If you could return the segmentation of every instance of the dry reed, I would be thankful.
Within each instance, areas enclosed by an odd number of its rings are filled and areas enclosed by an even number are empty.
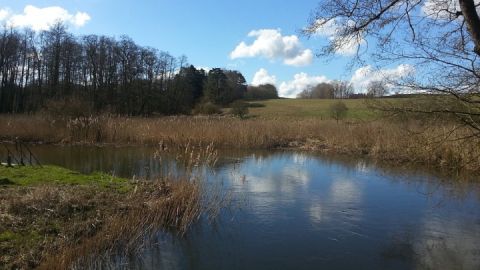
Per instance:
[[[73,120],[50,119],[39,116],[15,115],[1,115],[0,120],[0,139],[11,140],[18,138],[25,141],[50,143],[117,144],[138,144],[176,146],[189,144],[205,146],[212,142],[219,148],[261,149],[284,148],[298,148],[369,156],[376,159],[419,163],[451,170],[460,170],[476,172],[480,171],[480,142],[479,138],[460,139],[468,135],[468,130],[456,129],[453,133],[448,132],[454,128],[448,124],[428,124],[427,128],[418,121],[403,122],[390,120],[381,120],[369,122],[337,122],[330,120],[310,119],[248,119],[244,120],[224,117],[189,117],[133,118],[106,116]]]
[[[181,235],[187,232],[190,227],[202,217],[212,220],[229,201],[228,194],[205,182],[203,176],[195,172],[194,167],[214,164],[216,160],[216,152],[212,145],[205,148],[193,146],[189,144],[181,149],[183,154],[177,156],[178,160],[184,162],[186,173],[181,176],[165,175],[154,181],[132,181],[132,191],[125,194],[113,190],[99,189],[94,186],[72,186],[54,185],[23,187],[7,187],[0,189],[0,215],[1,219],[0,232],[10,232],[19,239],[10,241],[10,245],[4,250],[0,245],[0,251],[5,252],[0,258],[0,262],[9,268],[70,269],[90,269],[113,267],[111,258],[126,258],[139,253],[159,230]],[[169,150],[160,147],[159,152]]]

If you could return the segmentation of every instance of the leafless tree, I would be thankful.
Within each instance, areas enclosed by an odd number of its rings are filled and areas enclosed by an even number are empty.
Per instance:
[[[384,96],[388,93],[386,84],[382,81],[373,81],[369,83],[367,87],[367,95],[371,97],[380,97]]]
[[[70,110],[70,114],[75,115],[79,113],[86,114],[108,111],[114,113],[130,115],[149,115],[153,113],[170,114],[189,113],[193,107],[204,95],[205,72],[188,65],[187,56],[176,57],[154,48],[140,46],[128,37],[123,36],[119,39],[96,35],[77,37],[68,32],[66,26],[58,22],[46,31],[38,32],[28,29],[21,30],[7,27],[0,29],[0,113],[22,113],[46,109],[53,113],[63,113],[71,107],[79,107]],[[224,93],[228,98],[227,103],[242,97],[246,88],[244,76],[238,71],[221,71],[227,76],[228,90]]]
[[[312,86],[309,87],[305,89],[300,93],[298,94],[298,98],[307,99],[333,99],[334,97],[335,89],[333,85],[329,83],[319,83],[319,84]]]
[[[346,81],[336,80],[331,83],[334,89],[334,97],[337,99],[341,99],[348,98],[353,94],[354,90],[353,86],[350,82]]]
[[[442,107],[432,105],[427,108],[410,106],[398,108],[391,104],[389,110],[398,112],[413,111],[418,113],[447,115],[456,119],[458,123],[469,127],[475,136],[480,136],[480,72],[479,68],[480,58],[480,19],[478,12],[480,1],[474,0],[325,0],[320,2],[312,14],[309,26],[303,30],[307,36],[312,36],[328,28],[332,36],[327,45],[318,52],[319,56],[331,56],[346,46],[357,46],[354,62],[362,64],[367,60],[377,63],[376,67],[380,68],[397,63],[413,65],[416,73],[396,83],[397,88],[424,93],[447,94],[452,97],[447,105],[443,102],[440,103]]]

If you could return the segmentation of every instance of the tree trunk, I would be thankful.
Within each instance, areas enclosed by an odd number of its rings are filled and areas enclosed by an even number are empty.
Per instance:
[[[480,19],[476,10],[474,0],[459,0],[460,8],[463,16],[467,25],[468,31],[469,31],[475,45],[474,50],[475,53],[480,56]]]

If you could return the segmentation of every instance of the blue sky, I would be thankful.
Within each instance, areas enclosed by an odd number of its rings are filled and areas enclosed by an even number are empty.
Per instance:
[[[345,69],[350,57],[340,53],[328,62],[313,56],[328,37],[328,33],[309,39],[302,36],[299,30],[307,25],[310,12],[318,5],[316,0],[289,1],[267,0],[246,0],[242,1],[208,0],[200,1],[188,0],[146,0],[142,1],[84,0],[66,0],[62,1],[48,0],[20,0],[10,1],[0,0],[0,18],[4,23],[14,21],[18,25],[25,23],[37,24],[39,20],[47,20],[58,15],[69,22],[71,32],[78,34],[100,34],[112,36],[128,35],[140,45],[153,47],[169,52],[174,56],[186,55],[190,63],[196,66],[209,68],[218,67],[240,70],[249,83],[271,82],[276,84],[282,95],[292,97],[309,85],[334,79],[354,80],[355,74],[359,77],[356,83],[360,92],[370,71],[369,66],[359,70],[351,70]],[[35,8],[27,10],[28,5]],[[57,9],[46,10],[53,7]]]

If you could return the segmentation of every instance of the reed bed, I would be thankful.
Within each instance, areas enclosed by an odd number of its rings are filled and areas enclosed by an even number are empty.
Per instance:
[[[159,231],[181,235],[185,234],[193,224],[203,217],[209,220],[215,219],[221,209],[228,204],[229,194],[206,182],[201,174],[195,171],[193,167],[213,165],[216,161],[216,151],[211,144],[205,148],[188,144],[181,148],[181,153],[176,158],[185,165],[185,173],[180,176],[167,173],[154,181],[132,180],[127,191],[100,187],[94,184],[78,185],[49,184],[22,186],[9,185],[0,188],[0,268],[11,269],[84,269],[117,268],[120,259],[123,264],[132,256],[137,256]],[[170,150],[160,147],[158,155]]]
[[[469,136],[468,130],[454,127],[449,124],[426,123],[418,121],[403,121],[388,119],[369,121],[344,121],[339,123],[335,121],[312,118],[299,119],[275,118],[266,119],[256,118],[242,120],[228,117],[191,117],[187,116],[150,118],[136,118],[105,116],[65,120],[48,118],[40,116],[12,115],[1,115],[0,120],[0,138],[4,140],[20,139],[24,141],[50,143],[116,144],[183,145],[190,143],[197,145],[207,145],[212,142],[219,148],[259,149],[294,148],[358,155],[365,155],[377,159],[401,162],[413,162],[451,170],[480,172],[480,140],[476,138],[462,139]]]

